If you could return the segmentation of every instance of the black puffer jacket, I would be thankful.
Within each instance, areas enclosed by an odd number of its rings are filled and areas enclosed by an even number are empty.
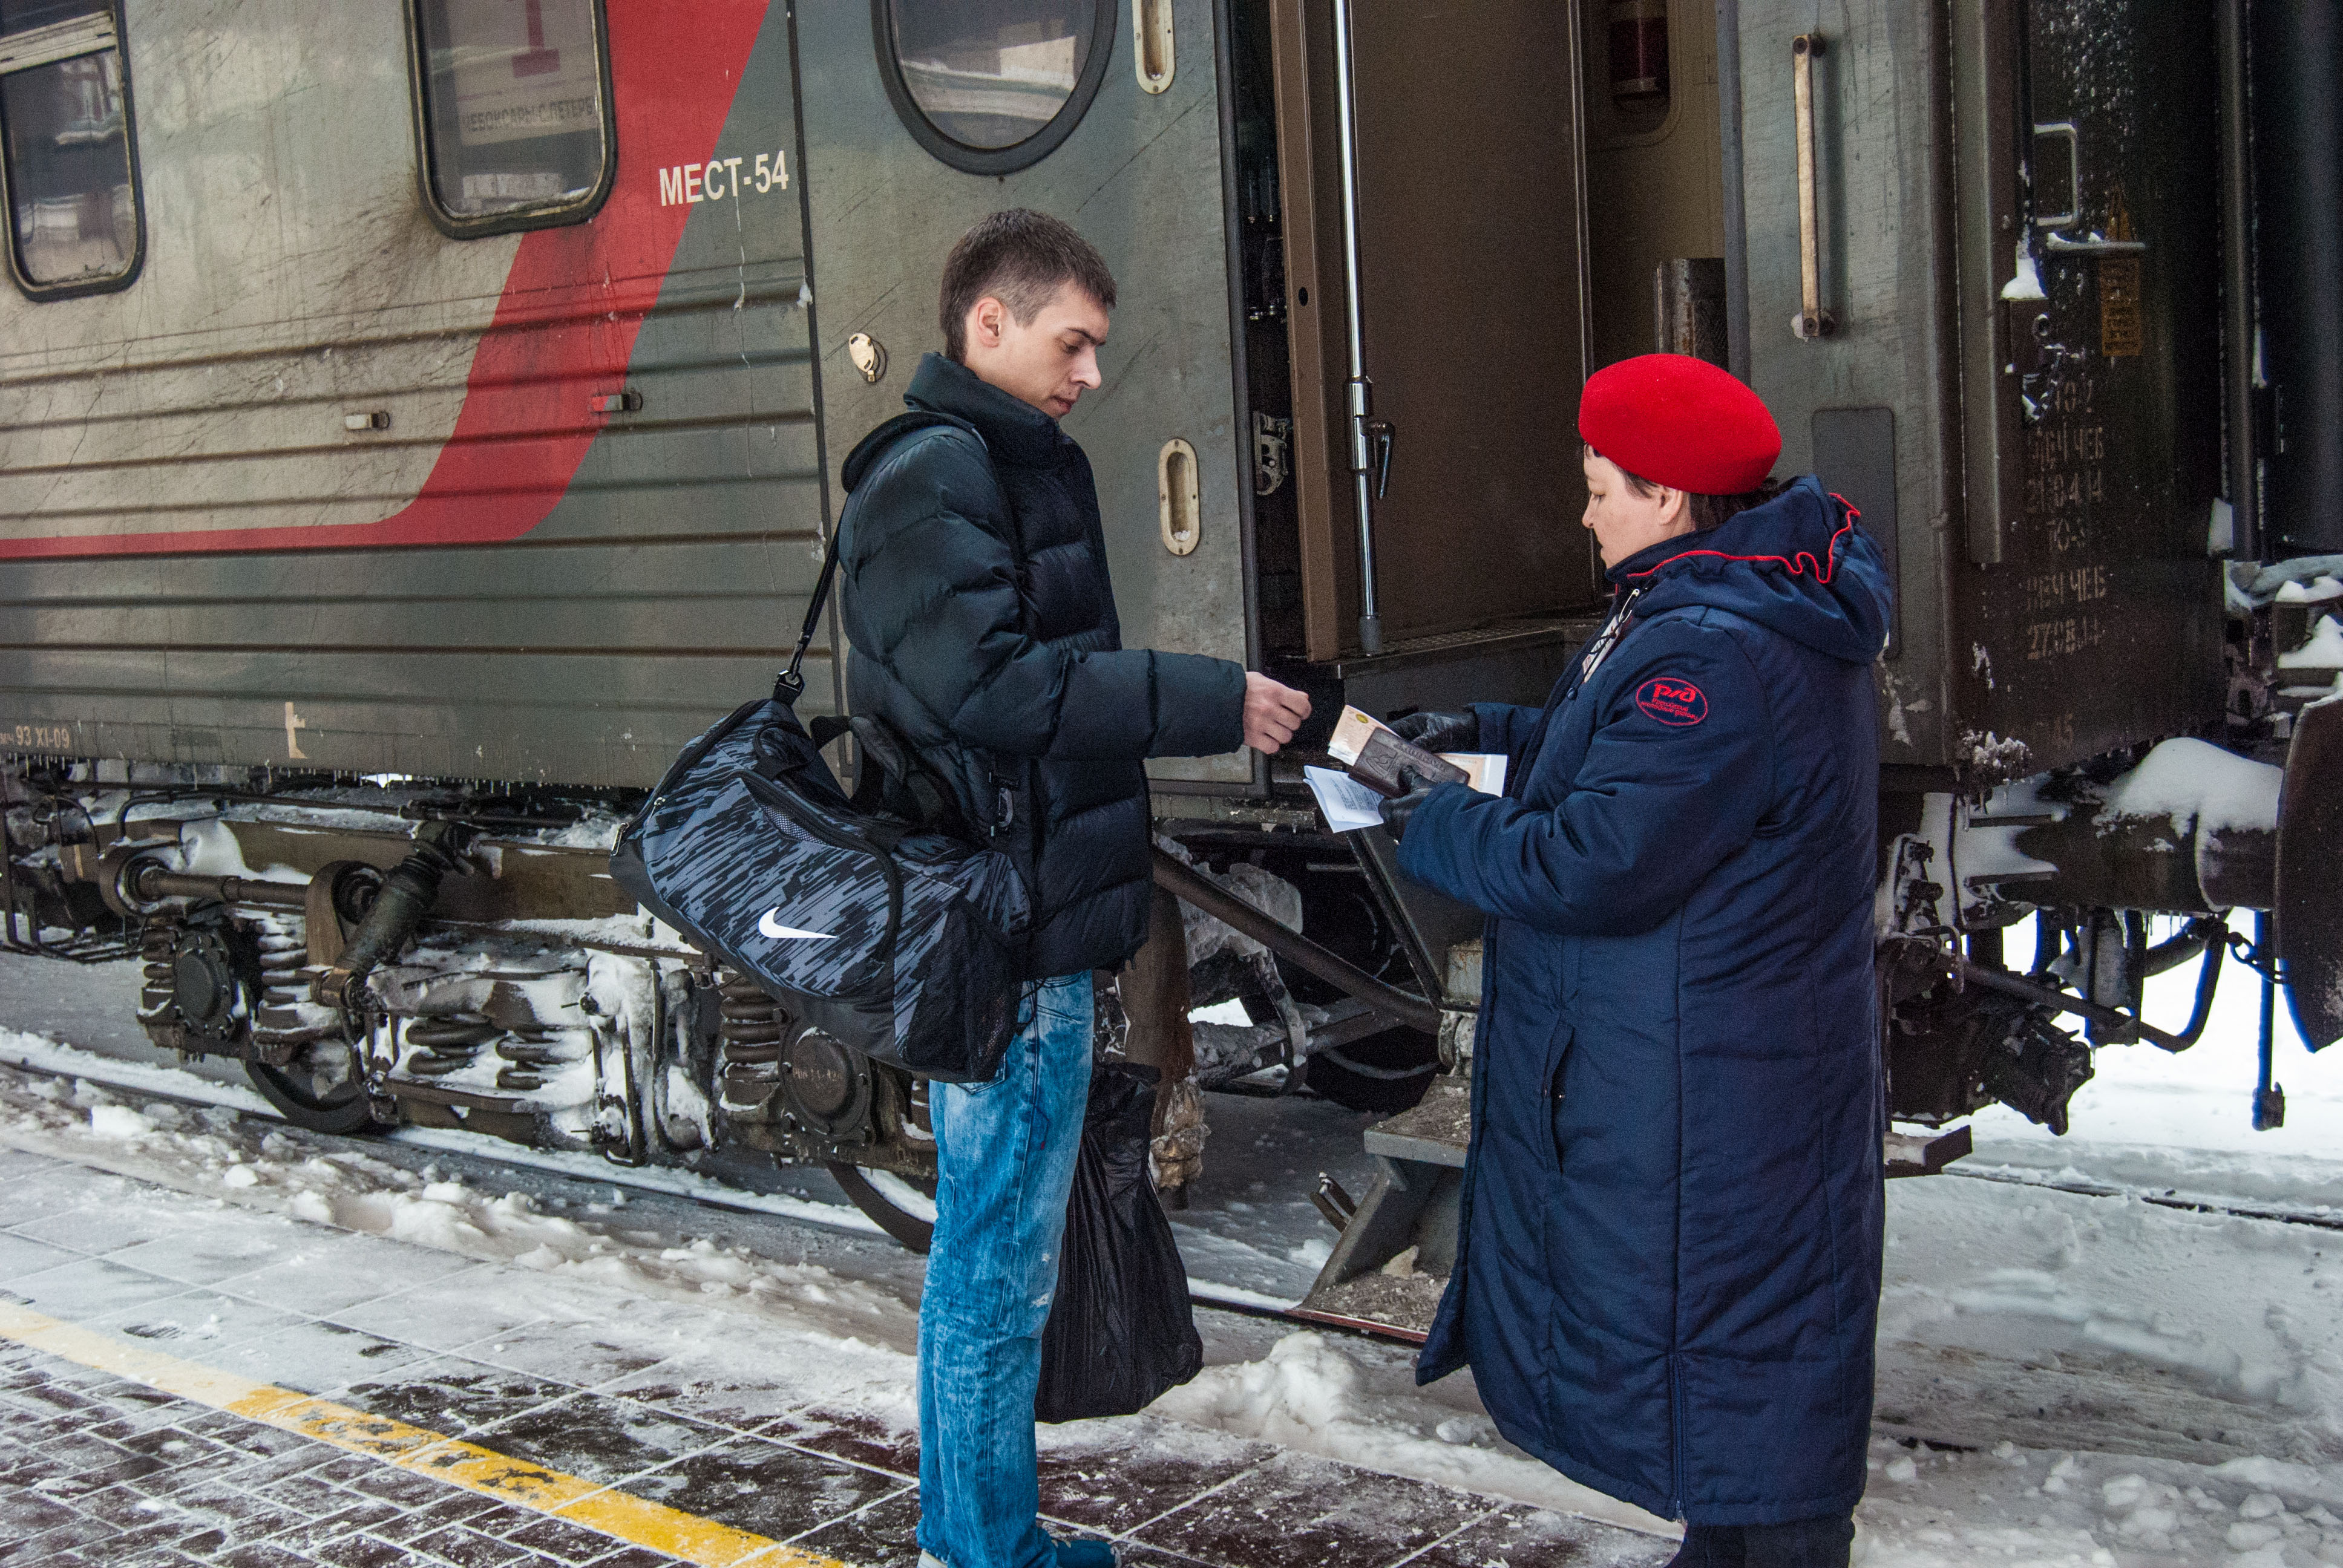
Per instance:
[[[949,783],[970,825],[1009,850],[1027,876],[1035,910],[1027,974],[1040,978],[1121,964],[1145,940],[1150,900],[1149,803],[1143,758],[1222,754],[1241,746],[1245,671],[1225,659],[1121,648],[1092,475],[1082,450],[1050,417],[938,354],[923,357],[905,398],[910,407],[956,416],[978,433],[946,426],[858,446],[842,468],[850,497],[839,526],[850,703],[855,712],[886,719]]]

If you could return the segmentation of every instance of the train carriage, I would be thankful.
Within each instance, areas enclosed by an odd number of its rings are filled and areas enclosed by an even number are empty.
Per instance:
[[[841,497],[836,466],[937,342],[933,285],[948,246],[979,216],[1014,204],[1059,213],[1100,244],[1122,286],[1104,385],[1067,422],[1094,460],[1127,640],[1243,660],[1311,690],[1322,720],[1291,752],[1151,763],[1161,844],[1157,932],[1107,1004],[1125,1050],[1214,1089],[1316,1091],[1406,1113],[1374,1145],[1393,1161],[1321,1280],[1322,1311],[1367,1313],[1359,1282],[1408,1244],[1435,1273],[1472,1033],[1477,921],[1399,879],[1382,833],[1326,833],[1297,773],[1335,712],[1538,699],[1604,609],[1574,440],[1576,391],[1593,368],[1654,347],[1709,357],[1751,382],[1780,417],[1785,473],[1814,469],[1857,507],[1896,573],[1899,612],[1882,662],[1881,962],[1893,1112],[1936,1129],[1997,1099],[2056,1126],[2099,1046],[2195,1039],[2139,1014],[2147,973],[2237,951],[2285,990],[2313,1047],[2343,1035],[2343,705],[2321,705],[2343,659],[2332,398],[2338,357],[2314,325],[2343,277],[2278,148],[2338,146],[2305,5],[2101,0],[1869,0],[1824,15],[1778,0],[1379,5],[1361,0],[438,0],[327,8],[275,0],[0,0],[0,148],[11,286],[0,287],[0,685],[10,940],[64,957],[142,956],[142,1017],[159,1045],[237,1060],[291,1117],[348,1131],[406,1119],[660,1161],[732,1143],[832,1168],[899,1234],[919,1229],[863,1172],[931,1174],[921,1086],[860,1059],[641,915],[607,875],[614,829],[688,739],[764,686],[806,604]],[[836,617],[809,658],[809,714],[842,702]],[[1928,1170],[1958,1151],[1956,1133],[1899,1143],[1900,1167]],[[2004,930],[2038,914],[2035,961],[2004,952]],[[1192,1006],[1235,999],[1248,1023],[1191,1023]]]

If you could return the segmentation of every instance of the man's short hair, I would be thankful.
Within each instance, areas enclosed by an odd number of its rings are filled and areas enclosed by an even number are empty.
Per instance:
[[[957,242],[945,262],[940,290],[940,315],[948,357],[957,362],[965,359],[965,317],[979,300],[989,296],[1001,300],[1021,326],[1029,325],[1065,283],[1074,284],[1107,310],[1116,306],[1115,280],[1098,250],[1061,219],[1019,207],[999,212],[980,220]]]

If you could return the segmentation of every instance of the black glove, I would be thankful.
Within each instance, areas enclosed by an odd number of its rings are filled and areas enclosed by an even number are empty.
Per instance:
[[[1396,798],[1384,799],[1378,808],[1383,823],[1395,840],[1402,839],[1413,815],[1431,796],[1436,785],[1424,779],[1413,769],[1402,768],[1399,778],[1406,792]]]
[[[1390,722],[1390,727],[1398,738],[1434,753],[1478,751],[1480,743],[1480,726],[1477,713],[1468,710],[1462,712],[1416,712]]]

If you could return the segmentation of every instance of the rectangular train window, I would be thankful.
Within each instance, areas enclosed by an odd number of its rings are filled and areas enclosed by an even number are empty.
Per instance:
[[[139,267],[143,233],[127,80],[112,0],[0,0],[0,175],[9,217],[8,265],[20,288],[36,297],[82,294],[125,286]]]
[[[409,0],[423,194],[433,219],[444,231],[458,237],[578,222],[591,216],[608,193],[615,165],[605,30],[598,0]]]

